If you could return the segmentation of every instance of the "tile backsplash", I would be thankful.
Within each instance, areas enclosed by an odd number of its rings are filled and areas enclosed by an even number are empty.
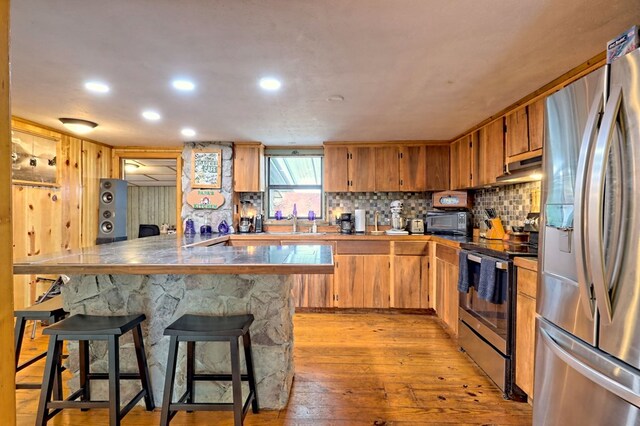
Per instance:
[[[484,189],[475,191],[473,212],[474,216],[474,227],[481,227],[481,224],[486,217],[484,209],[491,208],[495,209],[502,220],[503,226],[521,226],[528,212],[539,212],[540,208],[540,182],[531,182],[529,183],[517,184],[493,188]]]
[[[402,200],[404,203],[404,210],[403,215],[407,218],[417,217],[422,218],[432,207],[432,192],[367,192],[365,193],[326,193],[326,209],[330,218],[335,219],[336,215],[346,212],[353,212],[357,209],[365,209],[367,214],[367,224],[373,224],[374,216],[374,212],[378,211],[380,215],[379,220],[379,225],[390,225],[391,212],[390,209],[390,203],[395,200]]]

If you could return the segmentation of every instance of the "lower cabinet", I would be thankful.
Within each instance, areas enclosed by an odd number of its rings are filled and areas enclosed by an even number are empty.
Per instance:
[[[293,276],[293,292],[295,307],[316,308],[332,307],[334,295],[333,290],[333,275],[313,274],[301,274]]]
[[[436,283],[435,287],[436,293],[436,311],[438,315],[454,334],[458,335],[458,316],[459,294],[457,289],[458,273],[458,250],[437,243],[436,248]]]
[[[334,282],[334,306],[342,308],[389,308],[389,284],[390,278],[389,255],[335,255]]]
[[[518,266],[516,275],[517,283],[516,312],[516,348],[515,352],[516,362],[516,384],[533,400],[533,393],[535,349],[535,322],[536,300],[537,271]]]

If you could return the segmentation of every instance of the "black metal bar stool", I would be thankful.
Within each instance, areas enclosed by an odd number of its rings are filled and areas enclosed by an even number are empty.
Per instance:
[[[20,371],[33,364],[46,356],[48,352],[43,352],[37,355],[21,364],[19,364],[19,360],[27,321],[47,321],[49,325],[57,322],[64,318],[67,314],[63,308],[63,301],[61,296],[57,296],[41,303],[19,310],[14,311],[14,315],[16,319],[15,326],[14,340],[15,356],[16,374]],[[16,383],[16,389],[41,389],[42,383]],[[61,368],[56,376],[57,382],[54,387],[54,392],[58,392],[61,388],[61,381],[57,379],[62,371]]]
[[[254,315],[222,316],[202,316],[189,314],[183,316],[165,329],[164,334],[170,336],[170,343],[165,381],[161,420],[161,425],[168,425],[173,416],[179,411],[216,411],[225,410],[234,412],[234,422],[236,426],[241,425],[251,402],[254,414],[259,412],[254,373],[249,328],[254,319]],[[211,342],[212,341],[229,342],[231,359],[231,374],[196,374],[194,370],[195,358],[195,342]],[[233,403],[195,403],[195,381],[232,381]],[[187,341],[187,390],[176,402],[172,402],[179,342]],[[239,341],[242,336],[245,355],[247,374],[241,374],[240,367]],[[243,404],[242,396],[241,381],[248,381],[249,387],[249,393]]]
[[[66,408],[79,408],[84,410],[92,408],[109,408],[109,424],[113,426],[120,425],[121,420],[144,396],[146,410],[154,410],[154,405],[147,362],[142,339],[142,333],[140,325],[146,318],[144,314],[124,316],[99,316],[78,314],[63,320],[44,329],[43,334],[50,335],[47,357],[37,416],[36,425],[46,425],[48,420]],[[51,400],[55,377],[59,368],[63,340],[79,340],[79,369],[80,389],[74,392],[64,400]],[[139,373],[121,373],[119,361],[119,338],[128,331],[132,331]],[[88,340],[106,340],[108,344],[108,373],[91,373],[90,369]],[[120,401],[120,379],[141,380],[142,389],[121,410]],[[90,380],[109,380],[109,399],[105,401],[90,401]]]

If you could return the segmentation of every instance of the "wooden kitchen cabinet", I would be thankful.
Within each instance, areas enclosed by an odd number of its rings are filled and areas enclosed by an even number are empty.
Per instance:
[[[450,175],[449,168],[449,146],[445,145],[436,145],[432,146],[426,146],[426,182],[424,191],[436,191],[449,189],[449,179]]]
[[[375,147],[375,191],[397,192],[400,191],[400,175],[399,168],[400,164],[399,157],[399,147],[395,145],[390,146]]]
[[[416,146],[400,146],[399,150],[400,156],[399,163],[400,191],[409,192],[419,192],[427,190],[427,175],[426,171],[427,167],[427,146],[422,145]]]
[[[428,248],[429,244],[426,242],[399,242],[397,241],[392,244],[391,258],[393,263],[392,270],[392,286],[393,290],[392,307],[397,308],[428,308],[429,300],[429,267]]]
[[[367,256],[362,256],[363,260],[363,308],[389,308],[390,304],[390,264],[388,255],[369,255]]]
[[[543,98],[529,105],[528,106],[528,118],[529,140],[529,151],[535,151],[543,148],[544,128],[544,117],[545,99]]]
[[[505,141],[506,161],[507,163],[521,160],[537,156],[542,154],[544,127],[544,98],[543,98],[506,116],[506,128]]]
[[[334,298],[333,285],[334,279],[332,274],[299,274],[293,276],[293,287],[292,292],[293,294],[295,307],[314,308],[319,308],[332,307]],[[335,250],[335,244],[333,241],[321,240],[282,240],[279,245],[333,245]]]
[[[265,167],[264,146],[260,143],[234,143],[233,151],[233,189],[237,192],[262,192],[265,188]]]
[[[478,163],[477,186],[491,185],[497,182],[497,177],[501,176],[504,172],[505,157],[504,156],[504,117],[481,128],[479,132],[478,151],[479,158]]]
[[[347,147],[341,146],[336,146],[324,145],[324,190],[328,192],[348,192],[349,188],[348,182],[349,178],[348,171],[348,151]]]
[[[534,381],[535,341],[535,325],[536,303],[537,277],[537,271],[523,266],[518,266],[516,274],[517,285],[516,308],[516,348],[515,353],[516,383],[533,401]],[[531,260],[526,263],[532,263]],[[515,263],[518,264],[517,258]]]
[[[376,175],[376,171],[375,148],[371,147],[348,147],[348,176],[349,186],[348,190],[351,192],[371,192],[375,191]]]
[[[389,308],[389,255],[335,255],[334,282],[334,306],[342,308]]]
[[[479,132],[478,131],[459,139],[451,144],[450,150],[451,156],[450,161],[451,189],[467,189],[476,186],[478,163],[478,146]]]
[[[458,273],[458,250],[452,248],[441,244],[436,244],[436,283],[435,287],[436,291],[436,311],[438,315],[451,331],[453,335],[457,336],[458,332],[458,316],[459,294],[457,289]]]

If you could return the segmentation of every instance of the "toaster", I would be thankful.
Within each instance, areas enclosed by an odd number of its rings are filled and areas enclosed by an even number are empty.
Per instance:
[[[423,220],[419,219],[411,219],[409,222],[408,227],[408,231],[412,234],[424,234],[424,224]]]

